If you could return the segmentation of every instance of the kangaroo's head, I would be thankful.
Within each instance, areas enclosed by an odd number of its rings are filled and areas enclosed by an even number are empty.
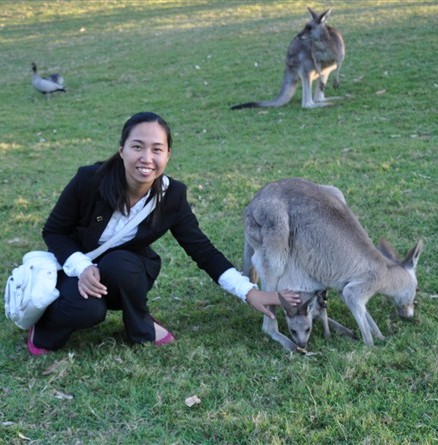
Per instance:
[[[382,239],[379,245],[379,250],[384,256],[397,263],[399,272],[394,279],[398,282],[397,291],[390,295],[391,299],[395,305],[399,316],[404,319],[412,319],[414,316],[414,308],[417,289],[416,267],[423,248],[423,243],[421,240],[409,251],[404,259],[400,259],[394,249],[386,240]]]
[[[331,9],[327,10],[321,14],[318,14],[310,8],[308,8],[312,18],[304,27],[302,31],[297,34],[297,37],[301,40],[306,40],[310,39],[315,40],[320,40],[323,35],[325,35],[326,31],[325,23],[331,13]]]
[[[281,304],[286,314],[286,320],[289,332],[292,340],[299,348],[306,349],[312,330],[313,324],[313,317],[311,309],[310,311],[311,304],[315,302],[317,297],[314,292],[299,292],[301,302],[299,306],[295,307],[289,304],[279,292],[279,296]]]

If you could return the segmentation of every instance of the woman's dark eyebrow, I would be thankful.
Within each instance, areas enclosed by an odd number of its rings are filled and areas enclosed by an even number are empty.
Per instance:
[[[151,146],[152,145],[154,147],[159,147],[161,148],[166,146],[166,144],[159,142],[152,142]],[[144,145],[144,141],[140,139],[132,139],[130,143],[133,144],[139,144]]]

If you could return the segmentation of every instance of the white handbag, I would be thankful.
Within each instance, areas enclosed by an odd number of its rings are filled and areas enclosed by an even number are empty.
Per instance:
[[[14,268],[6,283],[5,292],[5,316],[12,321],[20,328],[24,330],[28,329],[36,323],[49,305],[59,297],[59,292],[56,288],[57,278],[57,272],[62,269],[53,253],[45,251],[31,251],[23,256],[23,264]],[[135,227],[153,211],[156,205],[156,197],[153,197],[146,206],[115,235],[96,249],[86,254],[92,260],[98,257],[108,249],[116,246],[118,241],[128,232]],[[169,183],[168,178],[163,176],[163,189],[166,190]]]
[[[5,316],[15,323],[20,329],[28,329],[35,324],[42,315],[44,311],[55,299],[59,297],[59,292],[56,288],[57,276],[57,271],[61,269],[55,257],[51,252],[41,251],[31,251],[23,256],[23,264],[13,269],[12,273],[8,278],[5,289]]]

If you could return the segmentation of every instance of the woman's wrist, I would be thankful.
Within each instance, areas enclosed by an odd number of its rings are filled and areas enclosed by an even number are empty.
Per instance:
[[[230,293],[236,296],[245,302],[247,301],[246,297],[253,288],[257,288],[257,285],[249,281],[248,277],[243,275],[234,268],[230,268],[221,275],[218,280],[218,284],[225,290]]]
[[[86,268],[93,264],[90,258],[81,252],[75,252],[67,258],[63,266],[63,269],[66,275],[70,277],[79,277]]]
[[[261,292],[256,288],[258,287],[254,287],[250,289],[245,296],[246,301],[249,301],[249,299],[256,297],[259,292]]]

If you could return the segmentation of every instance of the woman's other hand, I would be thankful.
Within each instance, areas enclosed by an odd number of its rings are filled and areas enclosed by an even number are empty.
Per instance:
[[[83,271],[79,277],[78,286],[78,290],[82,297],[86,299],[90,296],[101,298],[102,296],[107,294],[107,288],[100,281],[100,272],[97,266],[93,265],[90,265]]]
[[[253,288],[248,293],[246,297],[248,302],[256,309],[266,315],[271,319],[275,319],[275,315],[269,310],[267,306],[276,306],[281,305],[279,298],[278,292],[269,292],[263,291]],[[298,306],[301,301],[298,294],[290,290],[286,290],[281,292],[282,296],[293,306]]]

